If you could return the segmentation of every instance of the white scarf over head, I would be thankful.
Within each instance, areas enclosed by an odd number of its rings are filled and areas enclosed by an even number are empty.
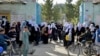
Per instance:
[[[43,22],[42,21],[41,26],[47,27],[47,22]]]
[[[78,26],[78,30],[80,30],[82,28],[82,24],[80,23],[78,23],[77,28]]]
[[[95,30],[95,26],[94,28],[93,24],[89,24],[91,25],[89,27],[90,31],[94,31]]]
[[[56,23],[52,23],[51,26],[53,28],[57,29],[56,25],[54,24]]]
[[[69,23],[67,22],[65,22],[63,26],[63,31],[68,32],[69,27]]]

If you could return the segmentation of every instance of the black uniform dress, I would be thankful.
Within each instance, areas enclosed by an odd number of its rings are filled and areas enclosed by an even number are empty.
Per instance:
[[[76,34],[78,37],[83,33],[85,32],[85,28],[83,27],[80,28],[80,31],[77,26]],[[80,41],[83,39],[81,38],[77,39]]]
[[[73,44],[75,37],[75,30],[76,29],[72,28],[72,41],[71,41]]]
[[[35,37],[34,35],[35,45],[38,45],[40,40],[40,31],[38,27],[36,32],[35,30]]]
[[[63,42],[65,47],[68,45],[66,39],[65,40],[66,34],[67,36],[69,32],[69,28],[68,31],[63,33],[64,34],[63,38]]]
[[[52,29],[52,37],[54,41],[57,41],[57,29],[53,28]]]
[[[49,39],[48,34],[48,27],[45,27],[44,33],[42,35],[43,44],[48,44],[48,37]]]
[[[30,31],[31,35],[29,37],[29,41],[30,43],[34,42],[35,38],[35,30],[34,26],[31,26],[31,30]]]
[[[62,40],[63,39],[61,34],[62,30],[62,26],[60,25],[61,24],[57,25],[57,31],[59,39],[60,40]]]
[[[20,39],[19,41],[20,35],[20,30],[21,32],[20,26],[20,22],[18,22],[16,26],[16,34],[17,32],[16,41],[18,45],[20,41]]]

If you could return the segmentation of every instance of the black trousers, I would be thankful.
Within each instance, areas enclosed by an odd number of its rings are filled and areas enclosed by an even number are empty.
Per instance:
[[[48,44],[48,36],[44,35],[42,36],[43,44]]]

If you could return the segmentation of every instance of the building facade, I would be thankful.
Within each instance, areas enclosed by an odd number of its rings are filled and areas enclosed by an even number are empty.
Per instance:
[[[93,21],[93,4],[91,0],[85,0],[81,3],[80,8],[80,22],[83,23],[85,21]]]
[[[97,0],[84,0],[80,6],[80,14],[79,19],[80,17],[80,22],[83,23],[85,21],[90,21],[94,22],[99,25],[100,25],[100,21],[99,23],[100,17],[100,3],[96,2],[93,2]],[[98,1],[99,1],[100,0],[98,0]]]
[[[40,24],[42,20],[41,17],[41,8],[40,4],[36,3],[36,20],[37,24]]]
[[[0,17],[2,17],[2,16],[6,16],[7,20],[11,21],[11,22],[14,22],[14,21],[16,22],[16,21],[23,21],[24,20],[34,19],[34,22],[36,22],[38,19],[36,18],[37,17],[37,14],[36,14],[37,12],[39,13],[40,11],[38,12],[37,8],[38,9],[37,7],[37,3],[36,0],[0,0]],[[39,17],[40,15],[38,15]],[[40,8],[39,9],[40,9]]]
[[[93,0],[94,8],[94,22],[100,26],[100,0]]]

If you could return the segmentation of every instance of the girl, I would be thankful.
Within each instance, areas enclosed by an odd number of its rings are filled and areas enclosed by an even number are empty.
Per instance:
[[[48,27],[45,27],[45,25],[42,29],[42,36],[43,44],[48,44]]]
[[[27,56],[28,51],[29,47],[29,39],[28,41],[30,33],[28,29],[29,28],[25,26],[23,29],[22,34],[23,47],[22,50],[23,48],[23,55],[21,56]]]

